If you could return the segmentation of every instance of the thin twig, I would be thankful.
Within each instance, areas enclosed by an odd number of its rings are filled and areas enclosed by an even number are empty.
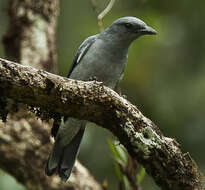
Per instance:
[[[101,32],[104,30],[102,19],[110,12],[115,2],[115,0],[110,0],[109,4],[108,5],[98,16],[98,25]]]
[[[110,1],[106,8],[100,13],[99,12],[97,7],[97,3],[96,0],[91,0],[91,3],[94,10],[98,15],[97,18],[98,22],[98,26],[101,33],[104,29],[102,19],[110,12],[115,2],[115,0],[110,0]]]

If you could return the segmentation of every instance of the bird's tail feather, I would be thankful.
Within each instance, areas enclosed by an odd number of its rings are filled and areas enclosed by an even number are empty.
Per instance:
[[[49,157],[46,167],[45,172],[48,176],[50,176],[56,172],[57,172],[63,181],[66,181],[69,177],[70,175],[75,162],[76,157],[78,153],[79,146],[81,142],[84,132],[85,128],[83,126],[78,132],[76,135],[68,145],[63,146],[57,141],[61,140],[57,138],[54,145],[53,149],[50,156]]]

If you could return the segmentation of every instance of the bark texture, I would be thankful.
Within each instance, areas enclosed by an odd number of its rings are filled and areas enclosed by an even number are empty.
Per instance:
[[[178,143],[173,139],[164,136],[153,122],[147,118],[134,106],[129,102],[110,89],[97,82],[88,82],[76,81],[58,76],[44,71],[24,66],[0,59],[0,80],[1,92],[16,102],[20,102],[33,107],[37,107],[37,115],[45,119],[58,117],[60,115],[76,117],[94,122],[111,131],[127,149],[133,159],[138,161],[145,167],[148,174],[152,176],[156,183],[164,190],[202,190],[202,181],[196,165],[192,158],[187,154],[183,154]]]
[[[39,69],[43,69],[51,72],[55,72],[56,66],[56,59],[57,55],[56,48],[56,30],[58,11],[58,0],[9,0],[8,6],[9,22],[9,27],[7,32],[4,36],[3,41],[5,49],[5,53],[10,60],[19,61],[24,65],[30,65],[32,62],[32,66]]]
[[[16,178],[18,181],[26,187],[26,189],[33,190],[40,190],[44,189],[49,190],[62,190],[66,189],[73,190],[102,190],[101,186],[97,183],[87,170],[77,161],[75,165],[71,177],[67,183],[61,181],[60,177],[54,176],[48,177],[44,174],[44,170],[45,166],[52,144],[50,140],[50,128],[48,124],[40,120],[36,120],[29,114],[25,115],[25,113],[21,111],[13,116],[10,115],[6,124],[0,123],[0,167]]]
[[[6,92],[0,89],[0,115],[2,115],[4,120],[8,112],[10,113],[6,124],[0,122],[0,167],[12,175],[28,189],[36,190],[47,189],[72,189],[76,190],[93,189],[101,190],[101,187],[81,164],[77,163],[73,173],[68,183],[62,183],[59,178],[55,176],[50,178],[45,176],[44,171],[46,161],[48,157],[51,144],[49,136],[50,130],[48,127],[49,125],[38,120],[31,114],[22,109],[22,104],[18,105],[3,97],[7,96]],[[58,11],[58,0],[8,0],[9,27],[3,39],[6,54],[9,59],[20,62],[23,65],[29,65],[39,69],[43,69],[54,73],[56,69],[56,59],[57,55],[56,46],[56,30]],[[39,110],[35,110],[36,114]]]

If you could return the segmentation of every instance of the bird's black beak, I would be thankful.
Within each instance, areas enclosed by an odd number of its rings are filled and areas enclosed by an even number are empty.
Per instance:
[[[155,35],[157,34],[156,29],[155,31],[152,27],[146,26],[144,27],[146,28],[141,29],[140,32],[142,34]]]

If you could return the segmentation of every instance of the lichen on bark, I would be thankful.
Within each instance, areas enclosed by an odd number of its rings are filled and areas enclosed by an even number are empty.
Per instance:
[[[202,190],[201,177],[198,171],[197,166],[193,160],[188,160],[180,149],[180,145],[173,139],[164,136],[157,126],[150,120],[143,115],[135,106],[112,90],[95,81],[83,82],[61,77],[44,71],[24,66],[4,60],[0,59],[0,84],[4,89],[8,97],[25,104],[40,108],[46,112],[60,114],[58,115],[69,117],[69,116],[90,121],[110,130],[126,148],[134,160],[138,161],[145,167],[148,174],[152,176],[156,183],[163,189],[169,190],[174,189],[178,190],[182,189],[187,190]]]

